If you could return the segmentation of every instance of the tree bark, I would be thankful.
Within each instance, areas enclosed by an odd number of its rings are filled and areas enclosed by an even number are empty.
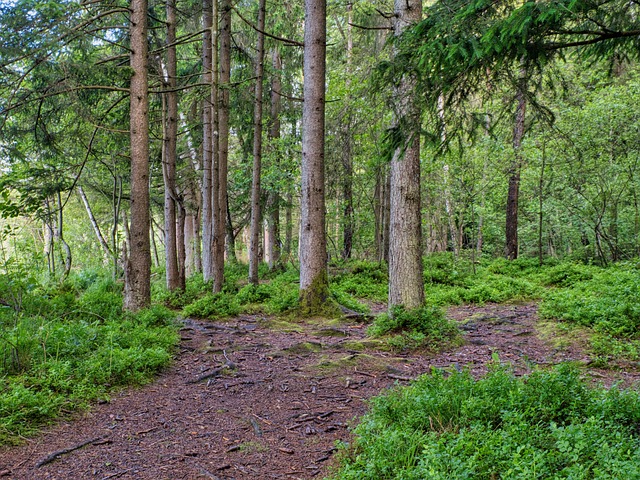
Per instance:
[[[276,185],[272,185],[267,194],[266,209],[266,218],[265,253],[266,259],[270,270],[273,270],[280,261],[279,230],[279,218],[280,196],[278,189]],[[278,50],[274,49],[272,53],[272,62],[273,74],[271,80],[271,97],[270,122],[268,134],[269,142],[275,153],[275,163],[277,168],[280,162],[278,146],[276,144],[280,137],[280,130],[281,124],[280,120],[281,98],[281,81],[280,77],[282,68],[282,63]]]
[[[302,168],[300,260],[300,303],[303,311],[308,314],[320,313],[326,304],[329,294],[327,272],[327,258],[325,224],[324,144],[325,125],[326,30],[326,0],[305,0],[304,67],[304,88],[302,147]]]
[[[101,232],[99,225],[94,215],[87,198],[85,193],[81,186],[78,185],[77,190],[80,197],[84,205],[97,238],[101,246],[109,258],[112,258],[112,253],[110,248]]]
[[[343,150],[342,155],[343,176],[342,180],[343,208],[343,229],[342,250],[341,255],[343,260],[350,259],[352,255],[354,229],[353,218],[354,209],[353,206],[353,168],[351,126],[352,126],[351,105],[347,105],[347,111],[342,123]],[[347,77],[345,85],[348,92],[351,86],[353,40],[352,31],[353,5],[350,1],[347,5],[347,15],[346,38],[347,42],[346,61],[346,73]]]
[[[167,91],[164,95],[165,112],[163,128],[164,132],[162,155],[164,190],[164,219],[166,286],[169,291],[174,291],[180,288],[180,277],[178,259],[176,227],[176,212],[178,200],[176,186],[178,100],[176,91],[177,80],[176,33],[176,11],[175,0],[166,0],[167,50],[167,56],[166,71],[164,81]]]
[[[131,244],[126,266],[124,297],[124,309],[135,311],[150,305],[150,277],[151,263],[149,231],[150,227],[149,182],[149,146],[148,95],[147,0],[131,0],[130,49],[131,47],[130,62],[132,73],[130,84],[130,128],[131,150],[131,222],[130,226]]]
[[[203,168],[202,191],[202,263],[204,280],[209,281],[213,276],[213,219],[214,215],[212,206],[213,190],[213,164],[212,111],[209,99],[204,99],[202,113],[203,123]],[[212,84],[212,28],[213,24],[212,13],[212,0],[203,0],[203,31],[202,80],[204,84]]]
[[[519,195],[520,177],[522,165],[522,154],[521,147],[524,134],[526,106],[526,68],[522,66],[520,72],[516,95],[517,102],[513,135],[513,143],[514,159],[509,169],[508,191],[507,196],[506,219],[506,226],[505,230],[506,238],[506,259],[513,260],[518,257],[518,215]]]
[[[255,285],[258,284],[259,245],[261,225],[261,210],[260,206],[261,190],[262,144],[262,128],[263,106],[262,100],[263,90],[264,54],[265,0],[259,0],[259,7],[257,27],[258,33],[255,67],[254,111],[253,165],[251,199],[250,241],[249,250],[249,282]]]
[[[420,178],[420,113],[415,101],[415,81],[406,75],[394,93],[396,126],[406,129],[404,142],[394,153],[390,168],[390,219],[389,272],[389,309],[400,305],[412,310],[424,304],[424,292],[421,255]],[[396,0],[395,5],[396,19],[394,29],[395,35],[399,36],[409,26],[419,21],[422,14],[422,5],[420,0]]]
[[[226,227],[227,191],[228,161],[229,129],[229,93],[231,58],[231,14],[232,6],[230,0],[223,0],[221,4],[221,19],[219,40],[220,44],[219,65],[219,84],[218,137],[217,175],[218,185],[217,197],[218,205],[214,212],[214,220],[213,241],[214,249],[213,262],[214,266],[213,273],[213,292],[221,292],[224,281],[224,262]]]

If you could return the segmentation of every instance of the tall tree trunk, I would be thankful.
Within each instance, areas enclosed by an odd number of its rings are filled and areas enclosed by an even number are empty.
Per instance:
[[[304,88],[302,147],[302,168],[300,260],[300,303],[303,310],[309,314],[319,313],[326,303],[329,295],[328,284],[325,221],[324,147],[326,52],[326,0],[305,0],[304,67]]]
[[[178,288],[184,291],[186,284],[186,238],[185,231],[187,214],[186,213],[183,202],[178,202],[177,206],[178,208],[176,226],[176,247],[178,270]]]
[[[221,4],[221,19],[219,39],[220,46],[219,61],[219,79],[218,132],[219,136],[218,140],[217,173],[218,186],[217,197],[218,205],[214,212],[214,232],[213,236],[214,252],[213,288],[214,292],[221,292],[224,281],[224,261],[226,226],[228,161],[229,129],[229,93],[231,58],[231,16],[232,6],[230,0],[223,0]]]
[[[119,249],[118,228],[120,217],[121,206],[123,191],[122,179],[120,175],[115,175],[114,180],[112,196],[113,218],[113,223],[111,231],[111,241],[113,256],[113,276],[114,280],[118,278],[119,274]]]
[[[147,4],[147,0],[132,0],[130,4],[131,11],[130,42],[130,62],[132,73],[130,85],[130,126],[131,148],[131,223],[130,227],[131,243],[125,273],[124,308],[133,312],[150,305],[150,277],[151,263],[149,231],[150,227],[149,178],[149,146],[148,91]]]
[[[521,147],[524,134],[526,106],[526,69],[523,65],[520,70],[516,96],[517,102],[513,135],[513,143],[514,159],[509,169],[509,173],[506,216],[506,259],[513,260],[518,257],[518,215],[519,195],[520,177],[522,165],[522,154]]]
[[[346,260],[351,258],[352,254],[354,229],[353,218],[353,166],[352,149],[351,126],[352,122],[351,109],[351,105],[346,106],[347,111],[342,123],[343,150],[342,155],[343,176],[342,180],[343,208],[343,225],[342,258]],[[347,42],[346,63],[346,72],[347,78],[345,84],[347,93],[351,86],[353,41],[352,30],[353,5],[350,1],[347,5],[347,15],[346,38]]]
[[[176,89],[177,81],[176,32],[176,11],[175,0],[166,0],[167,52],[166,77],[164,81],[167,91],[164,95],[165,111],[163,127],[164,135],[163,141],[162,158],[164,189],[164,217],[166,286],[170,292],[180,288],[180,277],[178,259],[176,228],[176,212],[178,200],[177,198],[176,181],[178,118],[178,101]]]
[[[406,75],[394,93],[395,125],[411,131],[405,131],[406,138],[403,145],[399,146],[394,153],[390,169],[390,219],[389,272],[389,307],[402,306],[411,309],[421,307],[424,302],[424,293],[421,252],[420,179],[420,113],[415,101],[415,81]],[[410,25],[416,23],[421,19],[422,11],[421,0],[395,0],[396,21],[394,27],[395,36],[399,36]]]
[[[213,276],[213,221],[214,215],[212,203],[213,193],[213,165],[212,110],[209,99],[204,99],[202,113],[203,121],[203,168],[202,191],[202,263],[204,280],[209,281]],[[212,10],[212,0],[203,0],[203,51],[202,56],[203,70],[202,79],[204,84],[212,84],[212,29],[213,25]],[[218,0],[213,0],[214,4]]]
[[[57,207],[58,218],[56,236],[62,247],[64,251],[64,257],[63,259],[64,269],[62,277],[63,281],[69,275],[71,268],[72,260],[72,256],[70,248],[63,235],[63,205],[61,197],[61,194],[58,190],[57,195],[57,199],[58,209]]]
[[[253,165],[251,199],[250,239],[249,252],[249,282],[258,285],[259,244],[261,225],[261,211],[260,207],[261,189],[262,143],[262,127],[263,105],[262,99],[263,91],[264,53],[265,0],[259,0],[259,7],[257,27],[258,32],[257,49],[255,64],[255,74],[256,80],[254,92],[254,112]]]
[[[266,217],[265,254],[270,271],[273,270],[280,261],[279,230],[279,217],[280,195],[276,185],[271,185],[267,195],[266,208]],[[276,144],[280,136],[281,83],[280,77],[282,68],[281,58],[278,50],[274,49],[272,53],[272,62],[273,74],[271,80],[271,98],[270,121],[268,135],[269,143],[276,154],[275,159],[276,168],[280,163],[278,146]]]

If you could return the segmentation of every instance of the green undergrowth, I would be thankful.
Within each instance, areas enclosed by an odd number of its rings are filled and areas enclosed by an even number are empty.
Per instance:
[[[384,337],[388,345],[395,350],[426,348],[433,350],[438,350],[450,345],[459,339],[459,331],[455,323],[447,319],[442,308],[434,306],[427,306],[417,309],[407,310],[402,307],[395,307],[391,312],[378,315],[367,331],[368,335],[375,337]]]
[[[151,380],[155,373],[170,362],[173,349],[179,340],[174,313],[159,305],[135,314],[123,314],[121,286],[97,273],[83,272],[69,278],[63,285],[41,285],[34,283],[27,289],[23,290],[20,309],[8,305],[0,309],[0,444],[16,443],[63,413],[83,408],[92,401],[103,397],[115,387],[143,384]],[[0,282],[8,281],[6,276],[0,276]]]
[[[292,267],[271,272],[265,271],[265,266],[261,266],[261,281],[259,285],[246,284],[248,272],[245,266],[236,263],[225,270],[225,287],[221,293],[211,293],[211,283],[203,281],[201,275],[189,280],[184,293],[170,294],[158,286],[156,298],[175,308],[181,308],[184,315],[210,319],[231,317],[242,313],[274,315],[284,315],[297,314],[299,307],[299,271]],[[357,262],[353,274],[342,273],[339,277],[330,279],[330,292],[332,301],[350,310],[361,313],[368,313],[368,307],[358,300],[364,297],[357,296],[349,286],[359,282],[351,277],[358,278],[362,275],[370,279],[369,288],[381,290],[381,283],[371,283],[379,279],[375,276],[380,274],[380,265]],[[335,316],[335,310],[330,310],[331,315]],[[382,286],[386,294],[386,282]]]
[[[598,356],[601,362],[609,358],[623,358],[637,361],[640,357],[640,271],[635,263],[622,263],[611,267],[592,272],[591,276],[572,284],[570,288],[555,289],[548,292],[540,306],[539,313],[542,318],[558,320],[587,327],[593,330],[591,345],[594,354]]]
[[[408,387],[399,387],[370,401],[371,411],[363,417],[354,431],[356,438],[351,446],[343,445],[340,468],[330,478],[344,480],[503,479],[547,479],[551,478],[600,479],[640,478],[640,396],[634,391],[590,387],[581,379],[578,371],[565,364],[548,371],[536,371],[526,377],[518,378],[505,368],[494,365],[486,377],[475,381],[469,373],[435,371],[420,378]]]

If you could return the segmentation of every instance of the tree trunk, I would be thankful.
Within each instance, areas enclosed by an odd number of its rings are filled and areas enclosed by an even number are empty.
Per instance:
[[[131,51],[130,62],[132,73],[130,84],[130,121],[131,155],[131,223],[130,227],[131,243],[126,268],[124,296],[124,308],[130,311],[136,311],[150,305],[150,277],[151,263],[149,231],[150,227],[149,182],[149,139],[148,102],[147,7],[147,0],[132,0],[130,4],[131,11],[130,44]]]
[[[78,185],[77,188],[78,193],[84,205],[97,238],[102,248],[109,258],[112,258],[112,253],[110,248],[101,232],[100,228],[91,208],[87,198],[84,191],[81,186]]]
[[[328,300],[327,253],[326,246],[325,223],[324,147],[326,47],[326,0],[305,0],[304,67],[304,88],[302,147],[302,167],[300,261],[300,303],[303,311],[308,314],[320,313]]]
[[[250,240],[249,251],[249,282],[258,285],[259,244],[261,224],[261,211],[260,207],[261,189],[262,140],[262,119],[263,105],[262,101],[264,64],[264,39],[265,11],[265,0],[259,0],[259,7],[257,27],[258,33],[255,67],[254,111],[253,165],[251,200]]]
[[[526,69],[522,65],[520,73],[516,96],[517,103],[513,136],[513,140],[514,160],[510,166],[509,173],[506,215],[506,259],[513,260],[518,257],[518,215],[520,174],[522,166],[522,155],[521,146],[524,135],[526,106]]]
[[[185,236],[186,217],[187,219],[186,211],[182,202],[178,202],[177,205],[178,209],[177,213],[176,232],[176,247],[178,270],[178,288],[184,291],[186,284],[186,247]]]
[[[164,95],[166,110],[163,126],[164,133],[162,155],[164,190],[164,219],[166,284],[168,291],[174,291],[180,287],[180,277],[178,259],[176,228],[176,215],[177,203],[176,178],[178,118],[178,101],[176,89],[177,81],[176,32],[176,11],[175,0],[166,0],[167,52],[166,77],[164,81],[167,91]]]
[[[219,42],[220,42],[219,81],[218,140],[217,174],[218,186],[217,197],[218,205],[214,212],[214,222],[213,239],[214,251],[213,260],[214,265],[213,274],[213,292],[221,292],[224,280],[224,261],[226,226],[228,159],[229,131],[229,93],[231,58],[231,14],[232,6],[230,0],[223,0],[221,4],[221,18]]]
[[[351,111],[351,105],[347,105],[347,111],[342,123],[343,150],[342,155],[343,176],[342,180],[343,208],[343,233],[342,250],[341,255],[343,260],[350,259],[352,255],[354,229],[353,218],[353,168],[352,147],[351,128],[352,120]],[[346,73],[347,77],[345,83],[347,92],[351,88],[353,38],[352,33],[352,16],[353,5],[350,1],[347,5],[347,15],[346,38],[347,42],[346,61]]]
[[[392,159],[390,169],[390,218],[389,271],[389,309],[400,305],[412,310],[424,304],[424,294],[421,253],[420,178],[420,113],[415,101],[415,80],[405,75],[394,93],[394,110],[396,126],[410,131],[404,131],[405,137],[404,144],[397,148]],[[397,37],[409,26],[419,21],[422,14],[422,5],[420,0],[396,0],[395,5],[396,20],[394,30]]]
[[[279,192],[276,185],[271,185],[267,195],[266,208],[266,219],[267,223],[265,239],[265,254],[270,271],[273,270],[280,261],[279,230],[279,213],[280,199]],[[278,50],[274,49],[272,55],[272,61],[273,73],[271,81],[271,98],[270,121],[268,134],[269,142],[276,154],[275,158],[276,168],[279,164],[279,150],[276,144],[280,137],[280,133],[281,83],[280,77],[282,68],[282,63]]]
[[[202,191],[202,263],[204,280],[209,281],[213,276],[213,219],[214,215],[212,206],[213,190],[213,163],[212,110],[209,99],[204,99],[202,113],[203,123],[203,168]],[[204,84],[212,84],[212,28],[213,24],[212,11],[212,0],[203,0],[203,40],[202,67],[203,71],[202,80]],[[218,0],[213,0],[214,4]]]

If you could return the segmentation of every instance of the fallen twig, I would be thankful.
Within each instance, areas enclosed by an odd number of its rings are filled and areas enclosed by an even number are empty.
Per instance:
[[[99,437],[93,438],[80,443],[71,447],[70,447],[56,451],[41,460],[36,464],[36,468],[39,468],[52,462],[61,456],[79,449],[89,444],[96,442],[105,438],[105,436],[101,436]]]
[[[225,370],[229,369],[233,369],[236,367],[234,363],[228,362],[222,366],[213,370],[210,372],[195,378],[191,380],[187,381],[187,384],[192,384],[200,382],[211,378],[220,376]]]
[[[404,376],[392,374],[387,374],[387,377],[398,380],[405,381],[412,381],[415,379],[412,377]]]
[[[129,469],[125,470],[108,475],[102,478],[101,480],[107,480],[121,476],[128,472],[132,470],[133,469]]]

